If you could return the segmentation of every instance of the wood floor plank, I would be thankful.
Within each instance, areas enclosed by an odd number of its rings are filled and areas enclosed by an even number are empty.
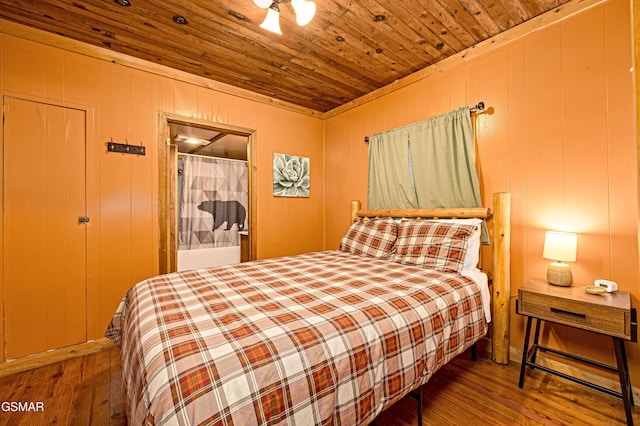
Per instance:
[[[91,397],[92,395],[91,407],[90,424],[108,425],[110,421],[110,397],[110,373],[111,361],[108,353],[96,353],[96,361],[92,373],[92,377],[86,379],[91,383]]]
[[[57,395],[51,399],[43,401],[45,404],[45,411],[46,415],[45,422],[47,424],[54,424],[67,425],[71,424],[70,417],[72,410],[74,391],[74,385],[66,381],[59,387]]]
[[[115,350],[109,351],[110,357],[110,368],[109,372],[110,376],[109,391],[109,406],[110,426],[127,426],[126,415],[124,412],[123,392],[122,383],[122,374],[120,364],[120,352]]]
[[[505,366],[496,364],[486,355],[480,355],[478,362],[470,360],[469,354],[462,354],[435,374],[423,389],[423,425],[435,426],[464,425],[482,426],[487,425],[613,425],[626,423],[623,405],[621,400],[550,375],[538,370],[527,372],[523,389],[518,388],[519,365],[515,363]],[[119,349],[107,346],[103,351],[73,358],[54,364],[0,378],[0,401],[43,401],[46,412],[0,412],[0,425],[17,424],[108,425],[127,426],[122,395],[122,375]],[[375,422],[375,426],[415,426],[417,421],[417,402],[409,395],[379,415]],[[634,423],[640,424],[640,411],[633,406]]]
[[[93,390],[91,380],[94,378],[92,374],[96,363],[96,354],[90,354],[80,358],[80,376],[74,392],[72,412],[70,418],[71,424],[83,425],[87,425],[91,424],[92,416],[91,410],[93,405],[92,403],[95,396]]]
[[[446,392],[440,391],[441,395],[440,399],[434,404],[425,404],[425,410],[442,409],[442,404],[446,404],[454,411],[460,409],[460,405],[466,407],[465,412],[460,414],[459,417],[475,425],[484,424],[492,425],[497,424],[506,424],[518,421],[522,422],[523,418],[527,419],[524,414],[519,412],[513,412],[504,408],[500,401],[493,398],[487,398],[478,388],[469,386],[469,382],[464,382],[462,377],[458,377],[455,381],[448,380],[446,376],[436,374],[426,386],[425,393],[430,394],[428,389],[435,387],[446,389]]]
[[[43,401],[45,405],[45,424],[70,424],[70,416],[72,412],[73,400],[75,389],[80,377],[80,362],[60,362],[54,365],[59,366],[59,370],[50,378],[59,385],[53,394],[47,395]],[[42,367],[35,370],[38,374],[42,374],[46,367]]]
[[[62,397],[64,393],[62,389],[66,387],[67,394],[71,392],[71,387],[65,384],[64,380],[60,380],[64,375],[65,363],[58,363],[42,367],[39,375],[42,379],[38,383],[38,390],[33,399],[44,407],[44,412],[29,412],[25,413],[25,419],[28,419],[30,424],[36,423],[41,424],[53,424],[52,418],[57,417],[57,413],[62,413],[65,418],[70,406],[70,397],[65,402]],[[55,401],[55,404],[47,407],[44,401]]]
[[[33,370],[29,371],[25,371],[19,375],[0,377],[0,390],[2,390],[3,401],[12,401],[16,398],[21,395],[25,387],[28,386],[31,381],[34,374]]]
[[[552,376],[539,370],[533,370],[527,369],[522,395],[527,396],[518,401],[522,404],[538,406],[540,410],[546,410],[554,416],[564,415],[567,422],[580,422],[602,424],[609,424],[613,421],[624,423],[625,419],[622,401],[616,398],[604,395],[592,390]],[[504,382],[505,396],[510,396],[518,379],[518,372],[514,372],[513,378]],[[487,372],[484,376],[484,380],[495,379],[495,375],[489,375]],[[565,409],[569,406],[581,408],[570,411]]]
[[[487,383],[477,379],[473,372],[468,369],[466,363],[459,363],[465,368],[459,368],[459,365],[449,367],[452,374],[457,376],[455,381],[451,386],[451,391],[455,391],[458,386],[462,387],[464,392],[468,395],[471,395],[473,399],[478,405],[477,409],[483,409],[499,415],[505,416],[505,421],[515,422],[523,424],[530,420],[537,422],[548,422],[551,418],[546,413],[536,411],[530,403],[530,399],[513,392],[512,387],[495,381],[490,388],[484,386]],[[570,419],[560,419],[561,422],[571,420]]]

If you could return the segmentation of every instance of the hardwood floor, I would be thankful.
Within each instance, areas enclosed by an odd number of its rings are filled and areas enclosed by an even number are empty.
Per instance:
[[[0,425],[127,425],[122,396],[121,383],[120,352],[114,345],[105,350],[19,373],[0,377]],[[6,402],[43,402],[44,411],[6,411]]]
[[[435,374],[423,390],[423,425],[573,425],[610,425],[626,423],[622,401],[538,371],[528,372],[523,390],[517,387],[519,364],[512,363],[508,366],[499,366],[482,354],[474,363],[468,354],[463,354]],[[78,425],[127,425],[121,391],[121,373],[118,349],[113,347],[102,351],[0,378],[0,402],[43,402],[45,411],[33,412],[12,412],[0,411],[0,425],[45,424]],[[417,420],[417,403],[412,397],[406,397],[376,418],[376,426],[415,425]],[[634,422],[640,425],[640,411],[634,409]]]

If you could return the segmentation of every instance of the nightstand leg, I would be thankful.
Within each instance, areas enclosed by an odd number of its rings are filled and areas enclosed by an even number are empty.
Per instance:
[[[536,319],[536,326],[534,336],[533,346],[534,348],[531,360],[532,363],[535,364],[539,340],[540,330],[542,320],[538,319]],[[532,370],[536,367],[531,366]]]
[[[633,392],[633,387],[632,389],[630,378],[628,365],[625,346],[624,345],[624,340],[620,339],[620,347],[622,355],[623,361],[623,367],[625,372],[627,384],[627,387],[629,391],[629,397],[630,405],[632,406],[634,405]]]
[[[631,407],[633,404],[633,399],[626,355],[623,339],[614,337],[613,338],[616,356],[622,396],[628,425],[633,425],[633,420]]]
[[[532,317],[527,317],[527,322],[524,343],[522,357],[521,367],[520,371],[519,384],[518,383],[519,388],[523,388],[524,376],[527,362],[527,358],[529,342],[531,329]]]

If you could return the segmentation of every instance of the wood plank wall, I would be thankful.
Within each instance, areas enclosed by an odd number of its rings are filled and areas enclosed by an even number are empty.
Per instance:
[[[586,4],[570,3],[577,8],[553,23],[545,16],[531,23],[530,31],[481,51],[464,52],[444,66],[422,71],[409,85],[398,82],[399,89],[372,95],[327,115],[325,143],[327,248],[337,247],[343,223],[348,222],[349,211],[341,207],[351,199],[366,199],[367,145],[363,141],[364,136],[422,120],[460,107],[484,101],[488,110],[476,118],[476,136],[484,203],[490,206],[492,193],[510,191],[512,195],[511,276],[511,346],[518,348],[523,344],[523,318],[515,314],[515,296],[519,287],[529,278],[545,277],[548,262],[541,256],[546,229],[578,232],[578,259],[572,266],[575,283],[588,285],[596,278],[612,279],[619,283],[622,290],[630,291],[636,302],[640,297],[640,278],[638,254],[638,177],[634,95],[632,11],[629,0],[610,0],[605,2]],[[544,334],[545,343],[608,362],[614,361],[612,345],[608,340],[558,327],[549,327]],[[633,383],[640,381],[640,350],[637,345],[628,345]]]
[[[158,176],[159,117],[161,112],[211,123],[254,129],[257,161],[256,186],[258,258],[281,256],[322,249],[324,244],[323,201],[323,122],[310,111],[267,101],[258,96],[254,100],[242,92],[156,66],[147,68],[139,63],[134,67],[111,62],[112,57],[99,55],[102,51],[90,49],[98,58],[86,56],[80,44],[0,21],[0,95],[75,106],[88,111],[87,138],[87,159],[88,241],[87,327],[89,339],[101,338],[125,290],[138,281],[157,274],[159,261]],[[303,199],[274,198],[272,194],[272,162],[274,152],[310,157],[311,166],[311,197]],[[106,152],[106,143],[110,140],[144,145],[147,149],[145,157]],[[36,40],[51,41],[54,46],[1,32],[8,28]],[[0,338],[0,361],[4,360],[4,346]],[[0,281],[0,293],[10,284]],[[0,318],[4,314],[0,302]],[[0,336],[4,332],[0,321]]]

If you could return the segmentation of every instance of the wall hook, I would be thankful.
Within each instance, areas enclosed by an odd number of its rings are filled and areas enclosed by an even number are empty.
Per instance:
[[[143,145],[141,140],[139,147],[138,145],[128,145],[128,139],[126,139],[124,144],[120,143],[114,142],[111,137],[109,142],[107,142],[107,152],[115,152],[119,153],[139,155],[143,156],[146,155],[146,149]]]

